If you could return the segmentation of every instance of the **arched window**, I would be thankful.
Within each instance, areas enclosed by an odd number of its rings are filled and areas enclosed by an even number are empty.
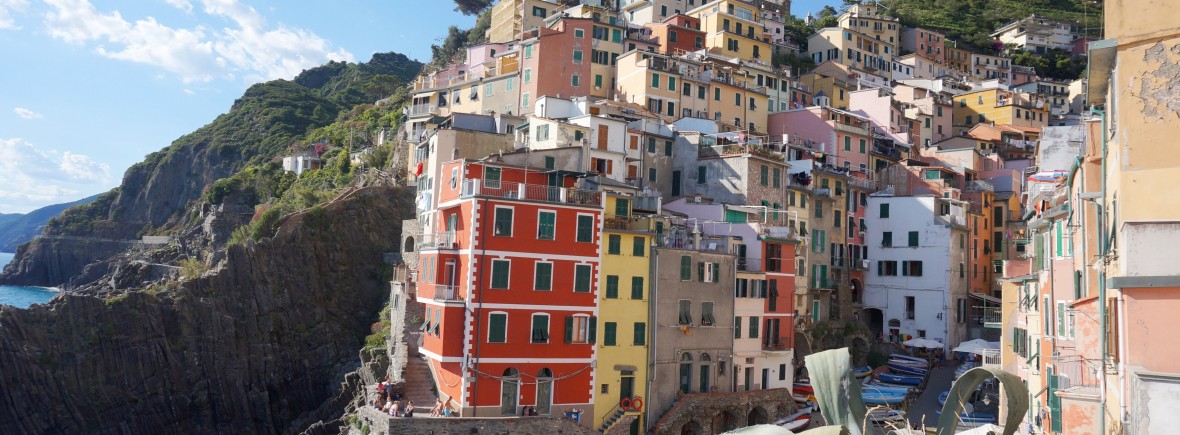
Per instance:
[[[699,392],[710,392],[710,373],[712,372],[710,355],[706,353],[702,353],[700,358],[701,363],[699,369]]]
[[[691,385],[692,381],[691,377],[692,373],[692,364],[693,358],[688,352],[682,354],[680,361],[680,391],[687,394],[691,392]]]
[[[415,241],[413,236],[407,236],[404,242],[403,247],[403,252],[413,252],[415,248]]]

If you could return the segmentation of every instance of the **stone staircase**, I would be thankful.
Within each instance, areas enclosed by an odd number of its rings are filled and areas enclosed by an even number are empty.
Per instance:
[[[437,397],[435,390],[435,385],[429,364],[423,357],[417,356],[408,358],[407,364],[405,370],[405,382],[402,387],[402,395],[405,400],[411,400],[415,402],[415,406],[420,410],[427,413],[433,405]]]
[[[625,414],[624,410],[620,408],[616,408],[614,412],[610,415],[609,415],[598,429],[598,432],[605,433],[618,421],[622,418]]]

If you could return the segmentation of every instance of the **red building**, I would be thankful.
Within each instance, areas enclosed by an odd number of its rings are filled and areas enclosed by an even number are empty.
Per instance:
[[[764,311],[763,348],[766,352],[788,351],[794,348],[794,295],[796,267],[795,253],[797,242],[788,238],[779,239],[767,236],[763,241],[764,269],[768,287]],[[790,363],[790,353],[783,355]]]
[[[591,412],[594,382],[596,306],[602,202],[600,193],[575,189],[573,175],[490,162],[459,160],[444,163],[437,179],[438,209],[421,211],[424,232],[419,243],[419,275],[416,299],[425,306],[424,335],[420,349],[432,366],[440,397],[448,397],[463,416],[519,415],[522,406],[535,406],[540,414],[558,414],[573,407]]]
[[[680,51],[687,52],[697,51],[704,48],[704,38],[705,34],[700,28],[700,19],[681,14],[677,14],[666,19],[660,23],[649,23],[644,26],[651,30],[652,38],[658,41],[660,53],[675,54]]]
[[[597,57],[611,54],[597,49],[598,45],[605,44],[600,38],[604,28],[594,25],[593,19],[566,17],[557,21],[550,27],[541,27],[520,43],[522,52],[521,69],[521,114],[532,113],[536,101],[543,96],[566,98],[589,95],[592,83],[591,62],[603,63]]]

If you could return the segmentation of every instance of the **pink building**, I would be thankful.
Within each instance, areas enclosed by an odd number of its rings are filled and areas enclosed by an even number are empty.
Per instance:
[[[945,61],[945,56],[944,52],[945,42],[945,37],[943,34],[926,29],[920,28],[904,28],[901,33],[901,48],[903,52],[907,51],[930,60],[937,64],[942,65]]]
[[[817,158],[821,163],[867,173],[869,166],[869,154],[873,148],[873,142],[869,134],[870,122],[866,118],[850,112],[824,106],[813,106],[805,108],[770,114],[768,118],[768,130],[771,136],[776,138],[785,137],[783,141],[789,144],[813,149],[822,154],[823,158]]]
[[[542,96],[553,96],[561,98],[589,95],[592,84],[591,65],[591,57],[595,39],[592,38],[593,20],[586,18],[571,18],[567,17],[559,20],[549,27],[540,28],[530,34],[528,39],[521,41],[522,58],[521,87],[521,113],[530,113],[536,101]]]

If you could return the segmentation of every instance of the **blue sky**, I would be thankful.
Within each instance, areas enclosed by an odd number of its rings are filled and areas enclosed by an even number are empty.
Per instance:
[[[0,68],[0,213],[25,212],[46,205],[70,201],[117,187],[126,168],[186,133],[204,125],[226,110],[249,85],[270,79],[294,77],[300,70],[334,60],[367,61],[374,52],[396,51],[426,62],[430,57],[430,45],[439,41],[450,24],[469,28],[475,19],[453,11],[453,2],[442,0],[308,0],[295,2],[236,0],[0,0],[0,49],[5,67]],[[835,0],[796,0],[792,12],[803,15]]]

